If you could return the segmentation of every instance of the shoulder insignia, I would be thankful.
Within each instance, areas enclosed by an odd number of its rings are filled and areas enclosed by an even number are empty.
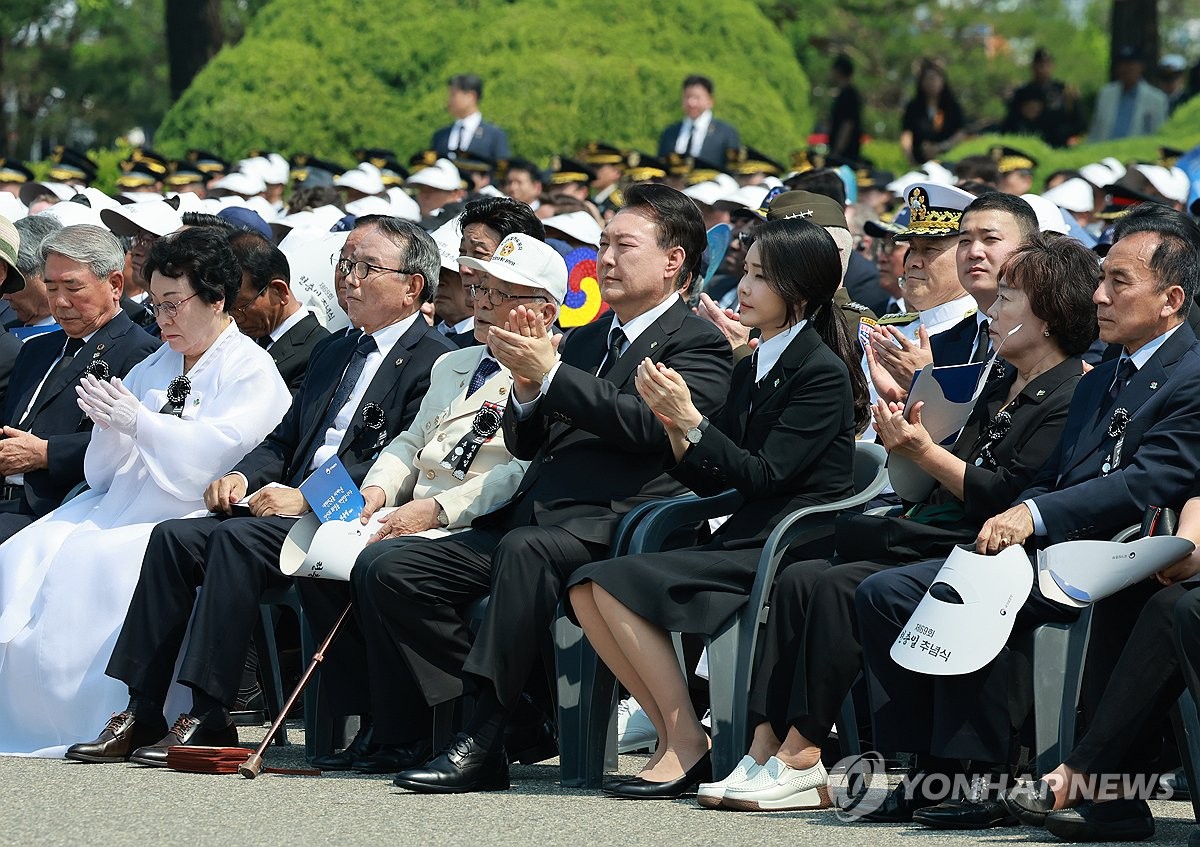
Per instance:
[[[906,326],[918,320],[920,316],[918,312],[904,312],[906,313],[882,315],[878,319],[879,325]]]
[[[861,313],[869,311],[868,307],[855,301],[850,300],[838,305],[845,310],[850,310]]]

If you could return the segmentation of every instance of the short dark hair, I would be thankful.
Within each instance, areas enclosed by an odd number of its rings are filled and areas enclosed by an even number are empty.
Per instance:
[[[1142,203],[1115,224],[1112,240],[1114,244],[1122,238],[1141,232],[1156,233],[1159,237],[1159,243],[1150,259],[1149,268],[1156,274],[1159,292],[1176,283],[1184,289],[1185,297],[1180,312],[1185,315],[1200,288],[1200,226],[1183,213],[1157,203]]]
[[[437,245],[429,234],[416,223],[391,216],[374,214],[358,217],[355,222],[353,230],[368,227],[375,227],[402,251],[399,269],[406,273],[420,273],[424,280],[421,297],[422,302],[432,302],[441,271],[441,258]]]
[[[1044,180],[1043,185],[1048,186],[1051,181],[1058,177],[1063,177],[1064,181],[1074,178],[1083,178],[1081,174],[1078,170],[1070,169],[1058,169],[1049,174]]]
[[[187,211],[182,213],[181,220],[183,225],[191,227],[209,227],[225,233],[235,232],[238,228],[228,220],[217,215],[204,212]]]
[[[274,279],[280,279],[290,284],[290,268],[286,255],[259,233],[251,231],[237,231],[229,235],[227,240],[242,270],[249,278],[251,284],[256,291],[261,291]]]
[[[681,89],[686,89],[693,86],[700,86],[704,88],[710,96],[714,94],[715,90],[715,86],[712,79],[704,75],[694,74],[687,76],[683,81]]]
[[[854,65],[852,60],[845,54],[839,54],[833,61],[832,66],[833,70],[848,78],[853,76],[854,72]]]
[[[656,222],[658,232],[657,245],[660,249],[669,250],[679,247],[685,251],[685,259],[676,278],[676,288],[686,290],[697,278],[707,244],[707,236],[703,220],[696,205],[689,197],[666,185],[651,183],[635,183],[625,193],[625,204],[621,211],[641,211]]]
[[[545,230],[542,222],[528,205],[508,197],[483,196],[469,201],[464,205],[459,222],[460,230],[471,224],[483,224],[497,233],[501,239],[516,232],[529,235],[540,241],[545,241]]]
[[[448,82],[448,86],[463,92],[474,93],[478,100],[482,101],[483,93],[483,80],[478,75],[472,74],[457,74],[449,78]]]
[[[311,186],[297,189],[293,192],[287,203],[287,210],[290,215],[300,211],[315,209],[327,205],[335,207],[345,212],[344,202],[341,193],[335,188],[331,186]]]
[[[1028,202],[1017,196],[991,190],[976,197],[963,211],[962,219],[972,212],[991,210],[1008,213],[1014,218],[1023,241],[1039,231],[1038,219],[1035,212]]]
[[[524,171],[529,175],[532,181],[540,183],[544,182],[543,173],[541,169],[533,162],[527,159],[521,158],[516,158],[509,161],[507,171],[508,175],[515,171]]]
[[[999,178],[999,170],[996,161],[986,155],[972,155],[961,158],[954,167],[954,174],[958,182],[980,181],[995,186]]]
[[[768,286],[784,301],[787,309],[787,324],[794,324],[802,318],[809,319],[822,339],[846,364],[851,383],[857,429],[864,428],[869,417],[869,392],[854,339],[833,303],[833,298],[842,281],[841,257],[837,244],[825,228],[801,218],[787,218],[764,223],[755,230],[754,243],[758,245],[763,277]],[[803,315],[798,309],[802,302],[804,307]]]
[[[1000,276],[1008,286],[1024,292],[1034,315],[1045,321],[1051,338],[1063,352],[1070,356],[1079,355],[1086,351],[1099,335],[1096,311],[1092,298],[1102,276],[1100,265],[1094,253],[1073,238],[1055,233],[1035,232],[1008,256],[1000,268]]]
[[[173,279],[186,277],[197,296],[203,302],[212,305],[224,300],[223,311],[230,312],[241,288],[241,268],[223,233],[215,227],[192,227],[160,238],[153,244],[143,268],[143,276],[148,285],[154,272]]]
[[[823,168],[803,173],[789,179],[787,184],[790,189],[807,191],[829,197],[844,207],[846,200],[846,190],[844,182],[835,170],[828,168]]]

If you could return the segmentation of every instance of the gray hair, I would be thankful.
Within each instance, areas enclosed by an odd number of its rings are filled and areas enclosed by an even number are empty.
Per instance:
[[[376,226],[386,237],[403,250],[402,270],[409,273],[419,273],[425,278],[421,298],[422,302],[432,302],[440,276],[441,266],[441,257],[435,241],[425,230],[415,223],[395,217],[382,215],[361,216],[355,223],[355,229],[366,226]]]
[[[41,242],[53,232],[62,229],[62,224],[53,217],[46,215],[36,215],[15,221],[14,225],[20,235],[20,248],[16,258],[17,269],[27,280],[42,274],[44,263],[40,250]]]
[[[107,279],[111,274],[124,270],[125,252],[116,236],[104,228],[87,224],[80,224],[65,227],[54,232],[42,241],[39,250],[43,265],[51,252],[58,254],[87,266],[96,279]]]

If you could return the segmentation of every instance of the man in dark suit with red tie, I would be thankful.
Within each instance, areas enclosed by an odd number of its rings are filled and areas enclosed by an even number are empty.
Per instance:
[[[204,492],[211,516],[167,521],[155,527],[143,560],[140,578],[106,672],[130,686],[130,708],[114,717],[94,741],[71,746],[67,758],[90,762],[134,761],[164,767],[168,745],[236,744],[237,734],[227,714],[236,697],[262,592],[291,584],[278,568],[281,545],[299,515],[309,510],[297,486],[315,469],[337,456],[358,485],[384,446],[411,423],[427,390],[434,361],[455,347],[425,321],[419,306],[430,299],[440,263],[435,243],[418,225],[391,217],[373,216],[355,227],[356,242],[339,270],[347,279],[347,310],[353,324],[363,331],[331,336],[318,344],[303,382],[283,420],[264,442]],[[190,633],[177,680],[193,690],[193,707],[167,731],[163,710],[190,618]],[[244,500],[248,517],[234,509]]]
[[[598,263],[600,286],[614,316],[576,329],[559,345],[534,313],[514,303],[506,329],[491,327],[488,346],[513,375],[515,386],[503,415],[505,439],[515,457],[532,461],[511,501],[475,521],[471,531],[413,546],[377,541],[356,562],[356,585],[372,587],[381,625],[405,656],[418,687],[410,694],[432,707],[474,690],[478,698],[471,724],[426,765],[400,772],[395,784],[417,791],[454,793],[508,787],[508,766],[502,742],[505,723],[542,655],[564,582],[580,565],[605,557],[622,515],[646,500],[683,493],[680,486],[661,472],[668,446],[665,430],[634,389],[635,366],[647,357],[676,369],[686,379],[697,407],[708,414],[718,410],[727,392],[731,369],[730,346],[712,325],[692,315],[679,293],[695,281],[706,240],[702,219],[691,200],[665,185],[635,185],[602,237]],[[471,601],[491,593],[487,616],[472,646],[462,611]],[[506,260],[503,243],[489,262],[469,261],[482,270]]]
[[[62,329],[29,339],[20,350],[0,417],[4,436],[0,443],[0,473],[5,476],[0,498],[0,543],[58,506],[73,487],[84,481],[84,456],[91,436],[92,422],[80,412],[74,387],[88,372],[102,378],[125,376],[132,367],[160,346],[158,341],[133,323],[119,307],[123,284],[124,252],[119,241],[104,228],[84,225],[63,228],[47,236],[39,248],[51,314]],[[10,268],[9,279],[21,280]]]

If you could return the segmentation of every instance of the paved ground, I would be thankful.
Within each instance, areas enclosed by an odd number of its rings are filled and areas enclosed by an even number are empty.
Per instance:
[[[896,826],[844,824],[830,811],[759,815],[703,810],[692,801],[664,802],[615,801],[594,792],[561,789],[554,764],[513,768],[513,791],[452,797],[418,796],[391,787],[390,778],[334,775],[311,777],[264,775],[251,782],[236,776],[193,775],[124,765],[84,765],[59,760],[0,759],[0,845],[114,845],[118,844],[191,845],[347,845],[364,844],[431,845],[535,844],[539,846],[608,844],[651,845],[811,845],[912,844],[915,837],[936,838],[936,847],[1025,842],[1060,843],[1037,828],[993,830],[975,837]],[[1189,803],[1156,801],[1153,805],[1158,824],[1157,843],[1183,843],[1194,826]],[[302,744],[271,751],[270,765],[302,767]],[[644,756],[621,756],[621,771],[636,772]],[[261,730],[242,728],[243,742],[262,737]],[[290,730],[293,741],[302,741],[302,732]]]

